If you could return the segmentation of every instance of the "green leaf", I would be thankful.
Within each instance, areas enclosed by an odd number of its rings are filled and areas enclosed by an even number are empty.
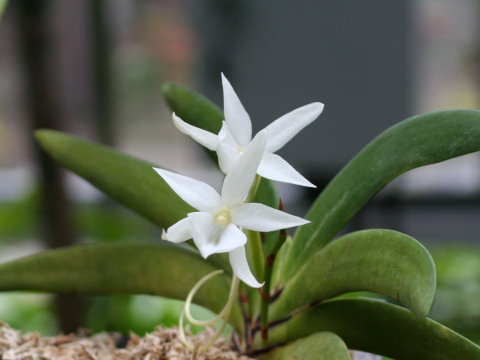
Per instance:
[[[312,223],[298,228],[289,256],[288,266],[284,266],[286,280],[294,275],[310,256],[332,239],[335,235],[374,194],[396,177],[409,170],[422,166],[435,163],[480,150],[480,111],[470,110],[451,110],[425,114],[410,118],[392,127],[377,137],[341,170],[320,195],[306,216]]]
[[[195,210],[179,198],[176,194],[152,168],[154,165],[147,162],[116,151],[107,147],[95,144],[75,137],[51,130],[38,130],[34,134],[42,147],[56,160],[65,167],[74,172],[88,181],[110,197],[160,226],[166,228],[182,218],[186,217],[187,213]]]
[[[185,248],[163,242],[158,244],[139,242],[135,243],[115,242],[67,247],[48,251],[5,263],[0,265],[0,291],[32,290],[57,293],[102,294],[146,294],[157,295],[181,300],[185,300],[189,292],[202,277],[218,269],[196,253]],[[202,286],[194,298],[194,302],[218,313],[222,309],[228,298],[230,283],[227,275],[217,275]],[[243,321],[238,304],[234,305],[231,318],[232,325],[241,332]]]
[[[3,243],[14,239],[17,241],[21,239],[23,240],[33,237],[37,230],[38,220],[38,192],[36,188],[29,194],[13,202],[2,202],[0,205],[0,238]]]
[[[289,320],[270,328],[269,334],[268,345],[279,344],[308,336],[314,333],[326,331],[332,332],[341,337],[349,348],[377,354],[400,360],[420,359],[425,360],[450,360],[454,359],[471,360],[480,360],[480,347],[455,332],[428,318],[417,317],[408,310],[398,306],[374,300],[358,299],[342,299],[328,301],[316,307],[302,312],[294,316]],[[262,342],[261,336],[257,336],[255,342],[260,346]]]
[[[421,244],[411,237],[395,231],[374,229],[351,233],[337,239],[313,255],[299,272],[287,283],[279,299],[271,305],[271,320],[283,318],[300,308],[314,302],[323,301],[348,292],[361,291],[375,292],[395,298],[419,316],[427,316],[430,310],[435,296],[436,279],[435,266],[429,253]]]
[[[260,360],[290,360],[294,359],[311,360],[351,360],[350,352],[341,338],[334,334],[329,332],[319,332],[280,347],[276,347],[271,351],[261,355],[257,358]]]

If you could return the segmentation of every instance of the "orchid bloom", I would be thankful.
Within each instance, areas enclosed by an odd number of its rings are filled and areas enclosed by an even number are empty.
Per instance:
[[[221,170],[227,175],[236,160],[244,153],[251,142],[252,136],[252,124],[249,116],[231,85],[222,73],[222,78],[224,101],[224,110],[225,120],[218,135],[209,132],[191,125],[185,122],[173,113],[174,124],[178,129],[209,149],[217,152]],[[282,116],[266,127],[267,133],[267,139],[265,149],[257,171],[260,176],[273,180],[311,187],[316,187],[294,169],[290,164],[281,157],[274,153],[281,148],[301,130],[316,119],[321,113],[324,107],[323,103],[315,102],[296,109]]]
[[[174,224],[162,234],[162,238],[175,243],[179,243],[192,238],[204,259],[212,254],[228,252],[231,265],[235,275],[251,287],[258,287],[262,286],[252,274],[248,264],[244,247],[247,241],[247,237],[240,228],[266,232],[307,224],[308,221],[258,203],[243,203],[252,185],[267,142],[267,134],[263,131],[258,133],[241,157],[233,165],[224,180],[220,194],[206,183],[162,169],[153,168],[182,199],[199,211],[190,213],[187,217]]]

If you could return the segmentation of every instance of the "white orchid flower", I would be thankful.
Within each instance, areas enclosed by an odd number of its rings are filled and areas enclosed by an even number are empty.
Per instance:
[[[217,152],[221,169],[225,174],[229,172],[235,162],[244,152],[252,141],[252,124],[249,116],[231,85],[222,73],[222,78],[224,101],[224,112],[225,120],[218,135],[209,132],[191,125],[185,122],[173,113],[174,124],[178,129],[209,149]],[[311,187],[316,187],[294,169],[290,164],[281,157],[274,153],[281,148],[301,130],[316,119],[323,112],[324,105],[318,101],[296,109],[282,116],[266,127],[267,133],[267,139],[266,146],[257,171],[258,174],[268,179]]]
[[[162,238],[175,243],[179,243],[192,238],[204,259],[212,254],[228,252],[231,265],[236,276],[250,286],[255,287],[262,286],[252,274],[248,264],[244,247],[247,241],[247,237],[240,228],[266,232],[307,224],[308,221],[258,203],[244,203],[255,178],[257,168],[261,160],[266,144],[266,133],[262,130],[253,140],[243,155],[234,164],[224,180],[220,194],[206,183],[162,169],[153,168],[182,199],[199,211],[190,213],[187,217],[174,224],[162,234]]]

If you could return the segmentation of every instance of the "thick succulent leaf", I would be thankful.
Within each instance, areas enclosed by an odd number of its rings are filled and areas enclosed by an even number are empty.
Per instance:
[[[330,332],[319,332],[293,342],[286,345],[274,348],[273,350],[259,356],[258,360],[290,360],[294,359],[311,360],[351,360],[350,352],[341,338]]]
[[[342,299],[328,301],[320,305],[297,314],[288,320],[270,328],[269,334],[268,345],[279,344],[308,336],[314,333],[326,331],[335,333],[344,340],[348,348],[369,352],[389,357],[398,360],[420,359],[425,360],[449,360],[453,359],[472,360],[480,360],[480,347],[467,339],[442,325],[428,318],[417,317],[405,308],[379,301],[363,299]],[[262,343],[261,336],[257,336],[255,341],[260,347]]]
[[[115,242],[67,247],[48,251],[11,261],[0,265],[0,291],[32,290],[57,293],[102,294],[152,294],[181,300],[185,300],[189,292],[202,277],[218,269],[206,261],[198,254],[185,248],[172,245],[166,242],[158,244],[139,242],[135,243]],[[217,275],[202,286],[194,298],[194,302],[218,313],[225,304],[228,297],[230,282],[226,275]],[[231,316],[232,325],[241,332],[242,316],[236,303]]]
[[[104,146],[98,145],[75,137],[51,130],[39,130],[34,133],[42,147],[56,160],[62,165],[85,179],[110,197],[162,227],[167,227],[179,220],[186,217],[187,213],[195,210],[178,197],[175,193],[153,169],[154,165],[147,162],[119,152]]]
[[[346,235],[335,240],[312,256],[303,267],[287,284],[283,290],[282,295],[276,302],[272,304],[271,315],[272,320],[283,318],[300,308],[314,302],[323,301],[348,292],[357,291],[368,291],[387,295],[399,301],[419,316],[427,316],[434,300],[436,281],[435,265],[429,253],[421,244],[411,237],[396,231],[375,229],[355,232]]]
[[[435,163],[480,150],[480,111],[470,110],[452,110],[425,114],[410,118],[392,127],[377,137],[341,170],[320,195],[306,216],[311,224],[300,227],[296,234],[289,256],[288,264],[284,268],[286,280],[294,275],[307,259],[334,237],[334,236],[373,195],[389,182],[404,172],[422,166]]]
[[[277,290],[281,288],[276,284],[282,284],[284,283],[282,278],[283,274],[283,268],[289,253],[290,248],[292,245],[292,237],[287,235],[287,238],[283,244],[279,251],[275,257],[273,270],[272,277],[272,283],[276,288]]]

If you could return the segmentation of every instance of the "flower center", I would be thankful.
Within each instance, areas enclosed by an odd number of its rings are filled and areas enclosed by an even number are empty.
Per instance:
[[[245,149],[243,148],[238,148],[237,151],[238,154],[242,155],[245,151]]]
[[[230,214],[228,210],[222,210],[217,213],[216,213],[214,217],[214,221],[217,225],[221,225],[223,228],[231,222]]]

